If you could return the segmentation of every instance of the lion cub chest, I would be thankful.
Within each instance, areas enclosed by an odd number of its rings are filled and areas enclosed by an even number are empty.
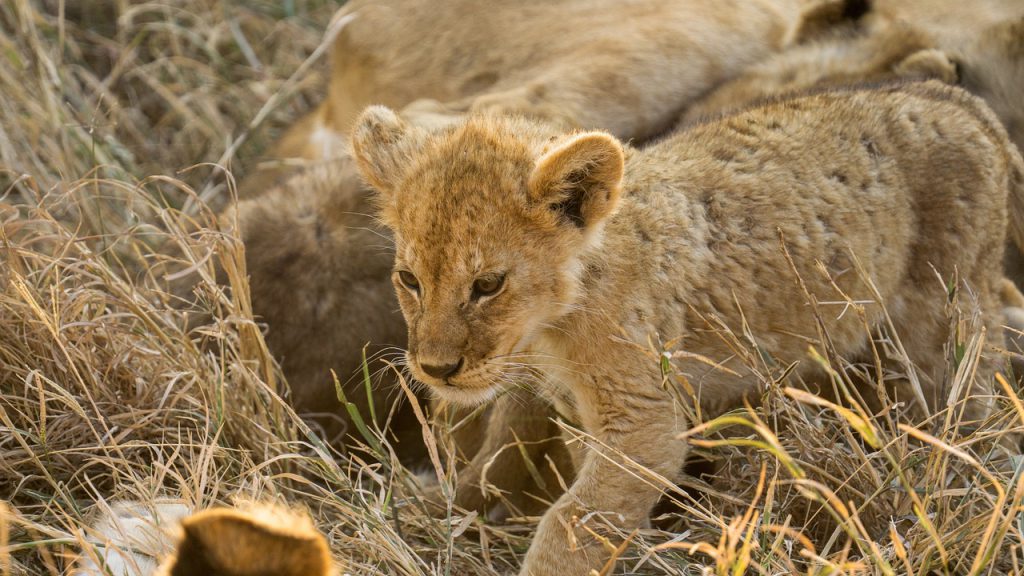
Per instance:
[[[571,348],[563,336],[545,332],[538,336],[530,346],[531,353],[542,359],[535,366],[540,376],[537,389],[552,405],[557,413],[564,421],[575,425],[581,420],[574,391],[584,386],[589,378],[589,369],[569,357]]]

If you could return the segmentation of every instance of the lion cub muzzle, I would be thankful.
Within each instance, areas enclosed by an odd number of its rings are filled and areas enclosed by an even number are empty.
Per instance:
[[[458,372],[464,364],[464,359],[459,358],[457,362],[451,363],[427,363],[422,360],[419,361],[420,369],[427,375],[443,381],[448,385],[448,378]]]
[[[466,351],[469,334],[467,327],[464,322],[460,321],[455,312],[445,314],[427,313],[417,319],[410,321],[409,344],[407,359],[413,374],[418,380],[437,388],[450,388],[459,386],[456,377],[463,372],[472,364],[472,359],[467,359]],[[458,309],[451,297],[443,298],[428,297],[423,307],[431,310],[438,309],[454,311]]]

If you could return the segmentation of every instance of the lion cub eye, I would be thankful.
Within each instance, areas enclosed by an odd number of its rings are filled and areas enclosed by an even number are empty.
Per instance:
[[[412,292],[418,292],[420,287],[419,281],[411,272],[404,270],[400,270],[398,273],[400,281],[406,288]]]
[[[504,284],[505,278],[505,274],[495,274],[481,277],[475,280],[473,284],[473,292],[472,296],[474,300],[495,294],[501,289]]]

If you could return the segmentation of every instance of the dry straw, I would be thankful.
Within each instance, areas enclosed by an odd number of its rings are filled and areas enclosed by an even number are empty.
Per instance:
[[[288,408],[284,382],[250,310],[243,248],[237,239],[211,229],[215,212],[231,197],[226,168],[245,169],[272,138],[314,100],[323,67],[316,58],[335,4],[318,0],[261,2],[78,0],[13,0],[0,4],[0,346],[0,499],[0,574],[60,574],[73,554],[97,555],[104,544],[89,527],[94,515],[123,498],[152,504],[170,499],[195,507],[255,499],[281,500],[308,509],[351,574],[496,574],[514,572],[537,519],[520,518],[497,524],[449,506],[447,513],[432,513],[422,501],[413,475],[399,464],[388,437],[367,420],[361,449],[342,454],[327,446]],[[959,428],[956,402],[912,428],[894,410],[872,417],[852,398],[854,377],[876,382],[897,376],[874,365],[855,367],[830,352],[826,334],[810,334],[806,362],[819,362],[832,376],[823,386],[850,400],[838,405],[802,391],[786,370],[760,355],[747,334],[724,334],[765,380],[761,403],[699,425],[688,435],[695,452],[717,464],[717,475],[693,478],[680,489],[623,458],[622,465],[666,488],[675,508],[655,518],[655,527],[607,538],[621,570],[647,574],[1009,574],[1023,571],[1021,511],[1024,489],[1018,458],[1006,455],[1024,421],[1017,389],[1001,380],[998,413],[981,427]],[[952,290],[948,315],[957,339],[949,344],[948,390],[962,390],[979,354],[998,354],[976,325],[967,291]],[[666,382],[685,387],[669,363],[676,350],[651,347],[652,363],[664,363]],[[875,346],[899,358],[900,340],[891,334]],[[222,286],[213,281],[215,266],[227,271]]]

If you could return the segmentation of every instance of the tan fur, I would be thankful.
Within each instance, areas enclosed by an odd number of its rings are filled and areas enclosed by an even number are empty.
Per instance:
[[[325,539],[314,527],[308,515],[271,504],[252,504],[234,508],[213,508],[189,515],[187,507],[182,502],[160,501],[148,503],[124,501],[112,504],[93,525],[93,529],[100,537],[98,544],[102,566],[91,555],[80,556],[71,573],[77,576],[91,576],[100,574],[174,576],[259,576],[269,574],[277,576],[333,576],[337,574]]]
[[[345,144],[339,135],[363,106],[372,103],[402,104],[420,98],[403,109],[402,116],[419,127],[437,128],[458,118],[468,107],[504,109],[537,106],[537,116],[580,116],[568,123],[610,127],[624,137],[642,136],[664,129],[665,118],[711,86],[784,43],[794,20],[812,17],[802,7],[843,3],[817,0],[768,0],[724,4],[717,0],[693,0],[671,7],[646,0],[595,5],[574,0],[556,3],[467,5],[465,1],[426,5],[422,0],[402,0],[388,3],[351,2],[340,18],[348,20],[335,43],[329,95],[321,107],[296,125],[279,144],[276,155],[314,159],[341,156],[335,164],[315,169],[273,188],[266,184],[282,173],[259,172],[243,185],[244,197],[267,197],[243,203],[238,212],[252,281],[254,312],[269,325],[268,342],[283,366],[299,412],[322,415],[317,419],[332,437],[348,426],[329,375],[333,368],[364,416],[369,408],[358,371],[362,346],[372,341],[371,354],[386,345],[404,346],[404,331],[391,290],[381,290],[391,258],[371,223],[353,213],[365,212],[365,191],[345,167]],[[511,404],[498,421],[505,433],[487,446],[503,446],[547,432],[528,428],[538,417],[537,409]],[[479,508],[478,470],[496,455],[460,448],[472,461],[460,480],[457,504]],[[400,454],[408,463],[423,455],[418,426],[406,408],[393,423]],[[516,477],[511,466],[490,479],[504,493],[536,492],[524,466]],[[377,412],[384,409],[383,397],[394,390],[390,378],[383,379]],[[537,449],[537,465],[546,468],[547,449]],[[438,29],[447,31],[442,41],[430,44]],[[524,90],[532,94],[529,105],[520,101]],[[507,426],[521,414],[524,426]],[[570,466],[559,458],[559,466],[567,476]],[[500,61],[489,57],[502,45]],[[384,367],[379,361],[369,367],[375,373]],[[478,79],[492,76],[493,83],[481,84]],[[609,41],[621,49],[609,52]],[[425,97],[455,101],[446,104]],[[631,18],[616,18],[627,10]]]
[[[824,38],[788,49],[755,66],[714,90],[684,114],[680,124],[685,125],[701,118],[744,107],[770,96],[811,88],[888,80],[933,78],[960,85],[984,99],[1000,119],[1017,147],[1024,147],[1024,46],[1024,3],[1013,6],[993,0],[965,4],[957,0],[919,0],[899,4],[884,2],[867,18],[868,24],[834,28]],[[1009,277],[1024,286],[1024,258],[1015,246],[1011,244],[1005,263]],[[1024,222],[1013,222],[1014,227],[1024,226]],[[1015,235],[1024,235],[1024,231],[1016,230]]]
[[[927,31],[936,40],[936,47],[958,62],[962,71],[961,83],[968,90],[984,98],[1007,128],[1011,138],[1018,146],[1024,148],[1024,85],[1024,3],[1017,0],[978,0],[967,2],[956,0],[875,0],[877,5],[869,20],[882,27],[892,21],[905,22]]]
[[[279,360],[292,390],[292,402],[299,413],[314,414],[330,440],[348,428],[348,419],[338,398],[331,372],[335,372],[349,399],[358,407],[363,418],[369,420],[370,413],[361,366],[364,347],[376,385],[375,408],[382,425],[395,398],[403,395],[393,384],[392,372],[378,356],[388,348],[405,345],[405,328],[389,279],[393,251],[389,233],[376,222],[370,200],[351,159],[342,158],[311,167],[257,198],[241,202],[220,217],[225,231],[236,226],[245,246],[253,310],[258,319],[270,325],[266,338],[272,353]],[[424,453],[420,428],[406,401],[391,425],[399,435],[397,448],[408,462]]]
[[[903,20],[944,36],[965,36],[977,35],[980,31],[1003,22],[1024,16],[1024,5],[1018,0],[974,0],[967,2],[960,0],[872,0],[872,14],[868,18],[888,21]]]
[[[766,96],[816,86],[830,86],[898,78],[914,79],[933,78],[960,85],[984,99],[997,115],[1018,147],[1024,147],[1024,65],[1024,4],[1016,0],[981,0],[975,3],[952,0],[874,0],[874,7],[862,25],[844,27],[837,25],[819,34],[815,41],[800,44],[771,56],[715,90],[686,112],[685,121],[748,104]]]
[[[678,110],[713,85],[783,45],[808,6],[842,3],[836,0],[692,0],[671,4],[650,0],[615,0],[512,3],[470,0],[436,3],[424,0],[350,1],[338,18],[344,23],[334,44],[328,96],[320,107],[290,129],[272,155],[282,158],[324,159],[345,156],[347,147],[340,135],[367,104],[405,105],[403,117],[421,127],[440,127],[473,108],[498,112],[514,110],[572,125],[601,126],[627,138],[648,136],[664,130]],[[333,367],[365,416],[367,405],[357,372],[364,343],[403,345],[404,326],[390,310],[396,308],[391,291],[376,290],[391,257],[368,232],[334,233],[334,226],[351,226],[359,217],[334,218],[316,214],[323,210],[347,211],[331,204],[354,202],[360,212],[364,189],[341,168],[318,169],[278,186],[268,185],[302,164],[288,161],[282,166],[257,172],[242,185],[243,198],[268,197],[244,204],[239,213],[252,278],[254,311],[269,324],[268,341],[284,367],[300,412],[325,414],[319,419],[331,435],[345,426],[328,372]],[[419,426],[404,412],[393,428],[405,440],[402,455],[417,456]],[[531,482],[502,474],[500,483],[512,493]],[[523,406],[509,406],[506,422]],[[471,469],[494,456],[481,454]],[[472,507],[474,498],[460,498],[458,502]],[[533,437],[533,431],[519,430],[519,437]],[[537,415],[523,414],[525,422]]]
[[[783,242],[805,287],[819,302],[875,300],[853,268],[852,252],[881,295],[912,359],[928,405],[946,402],[940,388],[948,330],[946,282],[956,273],[977,297],[989,339],[1001,342],[999,272],[1010,193],[1015,218],[1022,218],[1022,159],[992,114],[977,98],[933,82],[874,90],[854,89],[801,96],[771,103],[686,130],[640,152],[601,132],[568,134],[520,119],[472,118],[462,125],[433,135],[406,125],[387,109],[373,107],[362,116],[353,132],[353,147],[362,172],[381,192],[381,218],[396,234],[396,290],[409,327],[408,363],[412,372],[442,397],[465,403],[483,402],[519,377],[542,385],[603,447],[590,451],[573,485],[544,516],[520,574],[582,575],[603,565],[607,552],[574,523],[593,510],[626,529],[642,524],[660,491],[614,461],[618,452],[666,479],[679,477],[687,447],[677,436],[689,425],[662,382],[658,364],[644,352],[649,338],[682,336],[682,349],[705,356],[733,373],[684,359],[677,366],[699,390],[699,401],[715,410],[730,406],[759,382],[713,328],[719,323],[757,338],[757,350],[813,379],[814,362],[803,361],[809,336],[816,333],[815,317],[779,244]],[[867,351],[868,338],[860,319],[824,304],[822,318],[837,352],[855,360]],[[985,416],[996,362],[987,356],[978,368],[967,418]],[[873,329],[883,325],[881,306],[868,303],[864,312]],[[908,387],[896,385],[895,396],[912,405],[918,400]]]
[[[844,0],[838,1],[822,2],[808,5],[804,10],[794,31],[791,38],[791,44],[800,44],[821,36],[833,34],[836,29],[860,20],[872,7],[872,0]]]
[[[516,112],[571,126],[605,129],[624,139],[645,139],[669,129],[680,110],[709,89],[786,44],[804,11],[819,4],[843,4],[840,0],[574,0],[507,2],[500,0],[389,0],[352,0],[338,17],[346,20],[332,46],[330,82],[324,102],[288,132],[269,156],[279,159],[321,159],[345,152],[339,134],[346,134],[361,109],[379,103],[397,109],[424,98],[446,103],[455,111]]]
[[[808,89],[901,79],[937,79],[952,84],[958,80],[955,62],[936,48],[936,40],[926,32],[902,23],[879,26],[870,32],[850,28],[788,49],[753,66],[732,80],[721,85],[686,111],[680,122],[685,125],[703,118],[746,107],[772,96]]]
[[[986,100],[1007,128],[1011,138],[1020,149],[1024,150],[1024,69],[1024,3],[1016,3],[1015,18],[997,22],[967,35],[951,34],[943,39],[944,48],[961,63],[963,86]],[[1024,286],[1024,254],[1012,245],[1005,260],[1007,275],[1020,286]]]
[[[203,511],[186,518],[182,523],[182,536],[175,552],[163,565],[156,576],[260,576],[270,574],[277,576],[332,576],[336,573],[325,538],[316,530],[308,516],[275,506],[262,506],[242,509],[217,508]]]
[[[479,416],[467,422],[463,421],[469,411],[456,406],[446,406],[440,417],[448,416],[454,426],[443,426],[442,430],[453,428],[453,444],[464,464],[458,467],[455,502],[461,508],[479,511],[494,519],[510,516],[539,515],[562,494],[562,485],[571,483],[575,474],[572,457],[567,450],[559,428],[553,419],[557,416],[546,399],[530,394],[509,393],[500,397]],[[441,493],[438,487],[427,498],[441,505]]]
[[[373,378],[375,410],[383,424],[395,399],[403,396],[385,359],[398,361],[394,353],[376,357],[388,347],[402,348],[406,342],[406,330],[390,280],[393,252],[390,232],[375,220],[369,192],[362,183],[350,157],[343,157],[307,168],[260,197],[244,201],[222,214],[221,223],[226,232],[236,226],[245,246],[253,310],[257,319],[270,325],[266,336],[269,347],[282,366],[297,412],[309,416],[324,429],[327,439],[338,445],[343,433],[356,433],[337,396],[331,372],[336,373],[347,397],[367,420],[370,414],[361,365],[364,346]],[[537,513],[539,502],[557,497],[559,483],[552,479],[539,487],[523,462],[523,452],[544,475],[550,474],[549,458],[570,481],[573,471],[561,447],[553,439],[559,435],[549,417],[555,415],[542,400],[510,398],[456,435],[455,447],[467,464],[460,474],[455,503],[461,507],[481,511],[505,501],[514,512]],[[420,426],[408,402],[402,401],[389,423],[394,445],[401,459],[412,466],[422,464],[426,454]],[[447,122],[428,115],[439,112],[424,103],[403,115],[419,126],[435,127]],[[467,414],[459,411],[455,418],[460,419]]]
[[[1024,92],[1024,4],[1015,19],[997,23],[985,29],[961,44],[955,44],[947,50],[962,62],[962,86],[983,98],[1002,120],[1011,137],[1020,148],[1024,150],[1024,100],[1021,96]]]
[[[1010,355],[1010,359],[1015,377],[1019,383],[1024,375],[1024,295],[1012,281],[1005,279],[1000,288],[1000,293],[1004,319],[1006,347]]]

